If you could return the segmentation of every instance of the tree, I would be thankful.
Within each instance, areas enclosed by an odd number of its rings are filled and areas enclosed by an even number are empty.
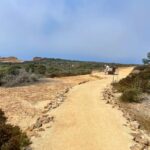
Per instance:
[[[145,58],[142,60],[144,64],[149,64],[150,62],[150,52],[147,54],[147,58]]]

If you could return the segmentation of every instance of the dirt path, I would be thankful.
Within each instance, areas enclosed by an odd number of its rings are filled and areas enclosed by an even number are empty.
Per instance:
[[[112,80],[112,76],[109,76],[101,80],[93,81],[77,86],[72,89],[68,95],[67,99],[64,104],[57,109],[52,112],[55,117],[55,121],[52,128],[48,129],[43,133],[41,138],[34,139],[33,147],[37,150],[129,150],[132,143],[132,138],[129,133],[131,132],[129,128],[122,125],[126,123],[126,119],[122,117],[122,113],[118,110],[114,109],[109,105],[105,104],[106,103],[102,100],[103,98],[102,93],[105,87],[110,84]],[[132,68],[125,68],[120,71],[120,78],[124,77],[130,72]]]

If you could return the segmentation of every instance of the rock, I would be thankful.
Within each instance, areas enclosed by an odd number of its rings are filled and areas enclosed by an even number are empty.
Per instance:
[[[112,108],[115,108],[117,106],[113,105]]]
[[[52,109],[54,109],[58,107],[59,106],[56,102],[52,104]]]
[[[33,132],[28,133],[28,136],[31,137],[40,137],[40,135],[36,132],[35,131]]]
[[[43,124],[46,124],[50,122],[51,120],[49,116],[47,119],[46,117],[44,121],[43,119]]]
[[[44,109],[50,109],[53,103],[51,101],[49,104],[44,107]]]
[[[142,134],[141,133],[137,133],[133,132],[134,133],[130,133],[134,138],[137,137],[142,137]]]
[[[64,92],[64,93],[68,93],[69,92],[69,88],[66,88]]]
[[[137,135],[136,135],[134,139],[134,141],[140,144],[140,146],[147,147],[150,145],[149,140],[146,138],[141,136],[141,134]],[[143,148],[143,150],[144,150],[144,149]]]
[[[145,148],[145,146],[136,144],[132,146],[129,148],[132,150],[144,150]]]
[[[54,116],[50,117],[49,116],[50,121],[54,121]]]
[[[33,126],[35,125],[30,125],[32,126],[28,127],[27,131],[33,131],[35,127]]]
[[[140,142],[142,139],[141,135],[139,134],[135,135],[135,137],[133,139],[135,142],[140,143]]]
[[[50,111],[52,109],[52,105],[49,105],[48,110]]]
[[[108,100],[107,99],[106,104],[110,104],[110,101]]]
[[[123,118],[124,116],[127,120],[128,121],[132,120],[130,119],[130,115],[129,114],[125,112],[124,114],[123,112]]]
[[[49,110],[50,109],[46,109],[42,111],[43,114],[47,113]]]
[[[44,131],[46,130],[43,128],[39,128],[38,132],[39,131],[41,132]]]
[[[132,150],[140,150],[139,147],[140,146],[136,144],[132,146],[129,148]]]
[[[142,144],[146,146],[150,146],[150,143],[148,139],[144,138],[142,138],[140,142]]]
[[[36,120],[38,121],[34,124],[34,128],[38,128],[42,127],[42,122],[40,120]]]
[[[50,115],[46,114],[41,117],[45,118],[49,116]]]
[[[51,125],[47,126],[45,127],[47,128],[51,128],[53,126]]]
[[[62,102],[64,101],[64,97],[60,97],[56,100],[61,103]]]
[[[111,99],[110,95],[109,97],[108,95],[108,99]]]
[[[47,105],[52,105],[54,103],[52,102],[51,102]]]
[[[138,122],[137,121],[133,121],[132,123],[131,121],[131,129],[140,129],[140,126]]]
[[[49,107],[49,105],[47,105],[43,108],[46,109],[50,108]]]
[[[37,119],[36,128],[42,127],[41,126],[41,124],[46,124],[54,120],[54,119],[53,115],[52,117],[49,117],[48,113],[47,115],[43,115],[43,116]]]

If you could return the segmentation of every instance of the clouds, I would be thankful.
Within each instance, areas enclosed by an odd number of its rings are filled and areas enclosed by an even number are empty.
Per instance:
[[[141,1],[139,0],[128,1],[113,0],[115,1],[107,0],[33,0],[1,0],[0,3],[0,55],[16,55],[26,59],[34,56],[61,57],[77,59],[104,61],[135,62],[139,62],[149,49],[150,32],[149,28],[150,24],[149,16],[150,12],[149,8],[150,4],[148,0]]]

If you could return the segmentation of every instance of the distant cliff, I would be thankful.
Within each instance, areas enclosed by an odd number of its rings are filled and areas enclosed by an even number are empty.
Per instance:
[[[7,62],[14,63],[20,63],[21,62],[18,58],[14,57],[0,57],[0,62],[9,63]]]
[[[49,59],[47,58],[39,57],[35,57],[34,56],[33,61],[45,61]]]
[[[42,57],[35,57],[34,56],[33,61],[41,61],[42,59]]]

